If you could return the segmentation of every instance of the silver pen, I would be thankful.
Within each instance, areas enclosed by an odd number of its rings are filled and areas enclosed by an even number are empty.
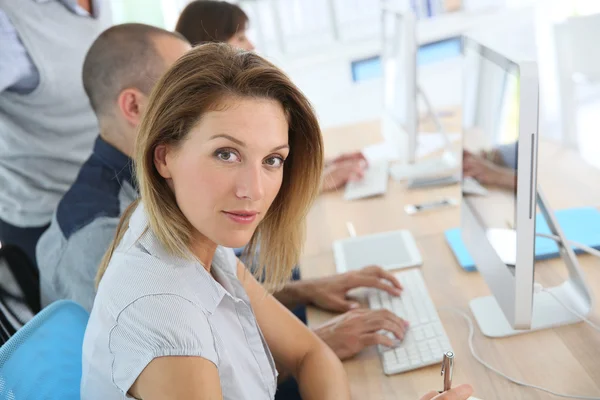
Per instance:
[[[451,389],[453,371],[454,357],[454,353],[451,351],[447,351],[443,356],[441,371],[441,375],[443,375],[443,393]]]

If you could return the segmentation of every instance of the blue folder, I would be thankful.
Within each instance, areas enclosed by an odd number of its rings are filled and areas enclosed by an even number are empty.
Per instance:
[[[564,235],[569,240],[583,244],[600,250],[600,213],[596,208],[590,207],[584,207],[582,208],[576,208],[560,210],[555,212],[556,218],[562,229]],[[460,266],[467,271],[476,271],[475,264],[462,240],[460,228],[446,230],[445,234],[446,240],[451,248]],[[559,257],[559,250],[557,244],[551,239],[537,237],[535,245],[536,260],[541,260]],[[543,216],[539,213],[536,218],[536,232],[540,233],[551,234],[550,230]],[[578,253],[582,252],[578,249],[574,250]]]

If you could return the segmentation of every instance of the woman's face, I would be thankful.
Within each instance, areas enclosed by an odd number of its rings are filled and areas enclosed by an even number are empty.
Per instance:
[[[255,48],[252,42],[248,38],[245,30],[244,30],[237,33],[226,42],[232,46],[232,47],[248,51],[254,50]]]
[[[224,99],[223,107],[218,107],[219,111],[211,111],[204,114],[198,124],[192,128],[185,140],[178,147],[158,146],[155,152],[155,164],[161,176],[165,178],[174,192],[179,208],[198,232],[213,243],[227,247],[241,247],[249,242],[259,222],[263,219],[279,191],[283,176],[283,164],[289,153],[288,136],[288,124],[282,106],[274,100],[243,98]]]

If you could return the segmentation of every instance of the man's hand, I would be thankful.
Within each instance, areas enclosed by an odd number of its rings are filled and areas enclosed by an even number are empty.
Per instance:
[[[436,391],[432,391],[424,395],[420,400],[465,400],[469,399],[473,391],[472,387],[467,384],[463,384],[445,392],[440,394]]]
[[[507,189],[514,189],[516,182],[516,178],[515,171],[509,168],[500,166],[493,163],[493,162],[482,157],[469,152],[465,150],[463,153],[463,174],[468,177],[472,177],[484,186],[488,185],[497,186]]]
[[[328,166],[332,164],[348,161],[363,161],[367,164],[367,160],[365,157],[362,152],[354,152],[352,153],[344,153],[337,156],[332,159],[326,160],[325,161],[325,166]]]
[[[319,279],[304,281],[304,296],[308,302],[325,310],[336,312],[343,312],[360,307],[358,303],[349,301],[346,297],[348,291],[355,288],[364,287],[369,287],[383,290],[394,296],[400,296],[402,287],[395,277],[381,268],[376,266],[369,266],[358,271],[354,271]]]
[[[359,180],[363,178],[367,163],[362,153],[351,153],[349,154],[343,154],[331,160],[325,162],[325,167],[323,173],[321,189],[322,192],[334,190],[343,187],[349,181]]]
[[[342,360],[352,357],[366,347],[377,344],[381,344],[390,347],[394,347],[394,341],[385,335],[377,332],[384,330],[390,332],[401,341],[408,326],[408,323],[389,311],[385,310],[354,309],[331,320],[313,331],[335,352],[335,354]]]

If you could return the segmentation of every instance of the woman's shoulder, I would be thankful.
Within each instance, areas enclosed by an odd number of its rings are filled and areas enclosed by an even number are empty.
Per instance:
[[[214,283],[192,262],[175,265],[147,252],[140,246],[135,245],[130,249],[115,251],[107,269],[99,285],[95,303],[102,303],[102,306],[112,310],[111,314],[116,315],[128,306],[142,298],[157,297],[183,299],[198,308],[208,311],[214,306],[201,293],[214,291]]]

